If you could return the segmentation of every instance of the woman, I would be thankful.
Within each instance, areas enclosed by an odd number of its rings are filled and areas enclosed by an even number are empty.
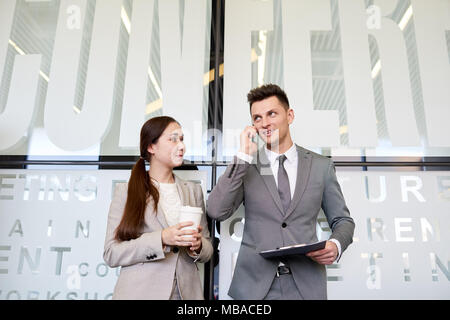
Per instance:
[[[182,129],[173,118],[164,116],[150,119],[142,127],[140,137],[140,158],[134,166],[128,183],[117,184],[110,208],[104,250],[104,260],[111,267],[122,267],[113,295],[113,299],[203,299],[203,291],[196,262],[205,262],[209,260],[213,252],[209,237],[206,219],[203,194],[200,186],[191,182],[185,181],[173,174],[173,168],[181,165],[185,151]],[[193,223],[189,222],[178,223],[178,213],[181,206],[201,207],[203,211],[200,225],[197,230],[180,230]],[[150,171],[146,171],[145,160],[150,162]]]

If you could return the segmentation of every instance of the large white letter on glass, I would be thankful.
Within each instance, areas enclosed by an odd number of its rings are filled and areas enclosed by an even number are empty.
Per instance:
[[[382,73],[384,100],[386,117],[390,138],[393,146],[416,146],[420,145],[420,141],[414,114],[413,102],[409,77],[408,60],[405,42],[403,34],[399,26],[392,20],[388,18],[382,17],[380,23],[380,28],[369,28],[369,33],[376,38],[380,55],[380,61],[382,68]],[[397,1],[393,1],[387,2],[378,0],[373,4],[379,7],[383,16],[391,14]]]
[[[349,139],[349,145],[352,147],[375,147],[377,144],[377,134],[374,97],[370,66],[371,65],[368,41],[367,21],[365,6],[363,0],[338,0],[341,32],[342,57],[343,61],[343,71],[345,82],[345,92]]]
[[[446,40],[445,30],[450,30],[450,4],[448,0],[431,0],[427,1],[419,0],[411,0],[414,16],[415,30],[423,98],[429,146],[446,147],[450,146],[450,127],[448,123],[450,116],[450,64],[448,58],[448,51]]]
[[[41,61],[41,55],[17,55],[15,59],[10,86],[10,90],[5,108],[0,115],[0,150],[8,149],[18,143],[25,134],[30,124],[33,114]],[[6,59],[14,14],[16,4],[16,0],[2,0],[0,3],[0,47],[0,77],[0,81],[3,77],[3,71],[5,68]]]
[[[295,110],[296,118],[292,126],[293,139],[304,146],[321,147],[339,146],[339,120],[337,111],[314,111],[312,77],[310,31],[315,30],[331,30],[331,13],[329,0],[283,0],[282,5],[284,70],[284,86],[290,101],[291,107]]]
[[[238,139],[240,131],[244,129],[246,125],[251,125],[251,120],[248,106],[246,96],[251,88],[251,32],[258,30],[273,30],[273,1],[235,0],[227,0],[225,3],[225,19],[224,50],[224,70],[225,74],[224,79],[223,134],[223,156],[234,155],[239,146],[236,142],[236,136]]]
[[[154,0],[134,0],[130,34],[127,65],[122,112],[122,117],[120,130],[119,147],[136,147],[139,142],[139,133],[145,119],[145,108],[148,78],[148,69],[152,29]]]
[[[198,129],[202,127],[202,117],[203,95],[203,77],[205,69],[206,28],[210,28],[210,22],[205,18],[210,17],[207,11],[207,0],[185,0],[183,30],[181,34],[179,19],[180,7],[180,0],[165,0],[159,2],[160,46],[163,105],[164,114],[172,117],[181,122],[188,146],[187,154],[192,153],[196,155],[203,154],[202,143],[202,136]]]
[[[92,35],[87,74],[84,104],[80,114],[75,113],[73,106],[83,29],[67,28],[67,10],[69,6],[79,6],[81,14],[81,26],[84,26],[84,17],[86,9],[86,0],[61,0],[52,63],[51,71],[44,117],[45,128],[49,138],[56,146],[66,150],[83,150],[101,141],[109,124],[113,102],[113,95],[119,37],[122,0],[97,0]]]

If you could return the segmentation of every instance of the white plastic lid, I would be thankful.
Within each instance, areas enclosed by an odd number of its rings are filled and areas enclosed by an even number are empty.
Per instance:
[[[185,212],[191,213],[195,213],[202,214],[203,212],[202,208],[200,207],[183,206],[181,206],[180,211]]]

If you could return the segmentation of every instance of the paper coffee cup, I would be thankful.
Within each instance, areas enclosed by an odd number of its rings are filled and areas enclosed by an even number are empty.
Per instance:
[[[203,213],[203,211],[201,207],[182,206],[180,209],[179,222],[178,220],[179,223],[183,222],[187,222],[190,221],[194,223],[192,226],[185,227],[180,230],[184,230],[189,229],[197,230],[198,226],[200,225],[201,217]],[[184,236],[187,237],[191,237],[189,236]]]

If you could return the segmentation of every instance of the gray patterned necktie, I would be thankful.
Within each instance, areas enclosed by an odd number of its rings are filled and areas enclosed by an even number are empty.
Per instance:
[[[282,205],[285,213],[289,207],[291,200],[291,195],[289,181],[287,173],[284,167],[284,161],[287,159],[285,155],[282,155],[278,157],[279,162],[278,175],[278,190]]]

